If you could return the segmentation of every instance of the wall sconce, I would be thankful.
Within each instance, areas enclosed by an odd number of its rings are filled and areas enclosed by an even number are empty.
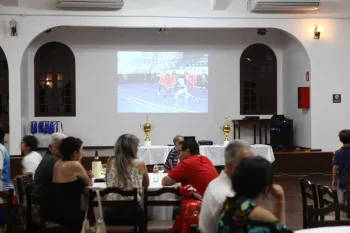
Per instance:
[[[11,35],[11,36],[15,36],[19,35],[17,33],[17,21],[13,19],[10,21]]]
[[[317,24],[314,29],[314,39],[320,39],[321,31],[319,26]]]

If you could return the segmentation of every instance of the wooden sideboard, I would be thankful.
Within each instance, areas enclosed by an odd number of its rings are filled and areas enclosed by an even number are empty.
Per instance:
[[[241,130],[241,126],[244,126],[253,127],[254,137],[254,144],[256,144],[256,140],[257,132],[258,129],[259,139],[259,144],[268,144],[267,137],[268,130],[267,132],[267,130],[270,124],[271,119],[238,119],[236,120],[232,120],[233,124],[233,128],[234,132],[233,131],[234,137],[234,139],[240,139]],[[262,142],[262,130],[264,134],[265,143]],[[238,137],[236,137],[236,131],[238,131]]]

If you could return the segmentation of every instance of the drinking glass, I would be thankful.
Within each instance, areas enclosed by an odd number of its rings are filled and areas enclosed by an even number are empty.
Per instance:
[[[102,164],[101,169],[101,174],[105,176],[106,174],[106,169],[107,165],[106,164]]]
[[[158,167],[160,176],[161,179],[162,177],[163,172],[164,174],[164,166],[163,165],[159,165]]]

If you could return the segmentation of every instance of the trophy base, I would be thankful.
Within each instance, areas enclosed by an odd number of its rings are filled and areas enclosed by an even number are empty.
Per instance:
[[[153,145],[152,144],[151,141],[144,141],[144,145],[145,147],[149,147]]]
[[[228,141],[224,141],[223,146],[227,146],[230,142]]]

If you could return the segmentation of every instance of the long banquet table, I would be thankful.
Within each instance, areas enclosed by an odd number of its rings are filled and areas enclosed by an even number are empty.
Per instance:
[[[149,219],[158,220],[171,220],[174,208],[175,207],[171,207],[166,206],[162,207],[149,207],[148,211],[148,215]],[[160,175],[159,173],[159,180],[158,182],[154,182],[154,175],[153,173],[149,173],[150,184],[148,188],[148,190],[156,190],[162,188],[161,182],[162,178],[166,176],[168,174],[164,174]],[[107,188],[106,183],[98,183],[94,182],[92,188],[92,189],[97,190],[103,189]],[[172,199],[174,198],[174,194],[164,194],[160,196],[153,198],[158,199],[165,200]],[[95,214],[98,214],[97,210],[96,212],[95,210]],[[175,187],[177,186],[176,184]]]
[[[173,147],[171,146],[153,146],[147,147],[141,146],[138,151],[139,157],[142,160],[147,164],[161,164],[165,162],[168,154]],[[224,156],[225,146],[217,145],[211,146],[200,146],[200,151],[201,155],[207,156],[212,161],[215,166],[224,165]],[[252,149],[255,155],[259,155],[263,157],[272,163],[275,159],[273,151],[271,146],[258,144],[259,145],[252,145]]]

